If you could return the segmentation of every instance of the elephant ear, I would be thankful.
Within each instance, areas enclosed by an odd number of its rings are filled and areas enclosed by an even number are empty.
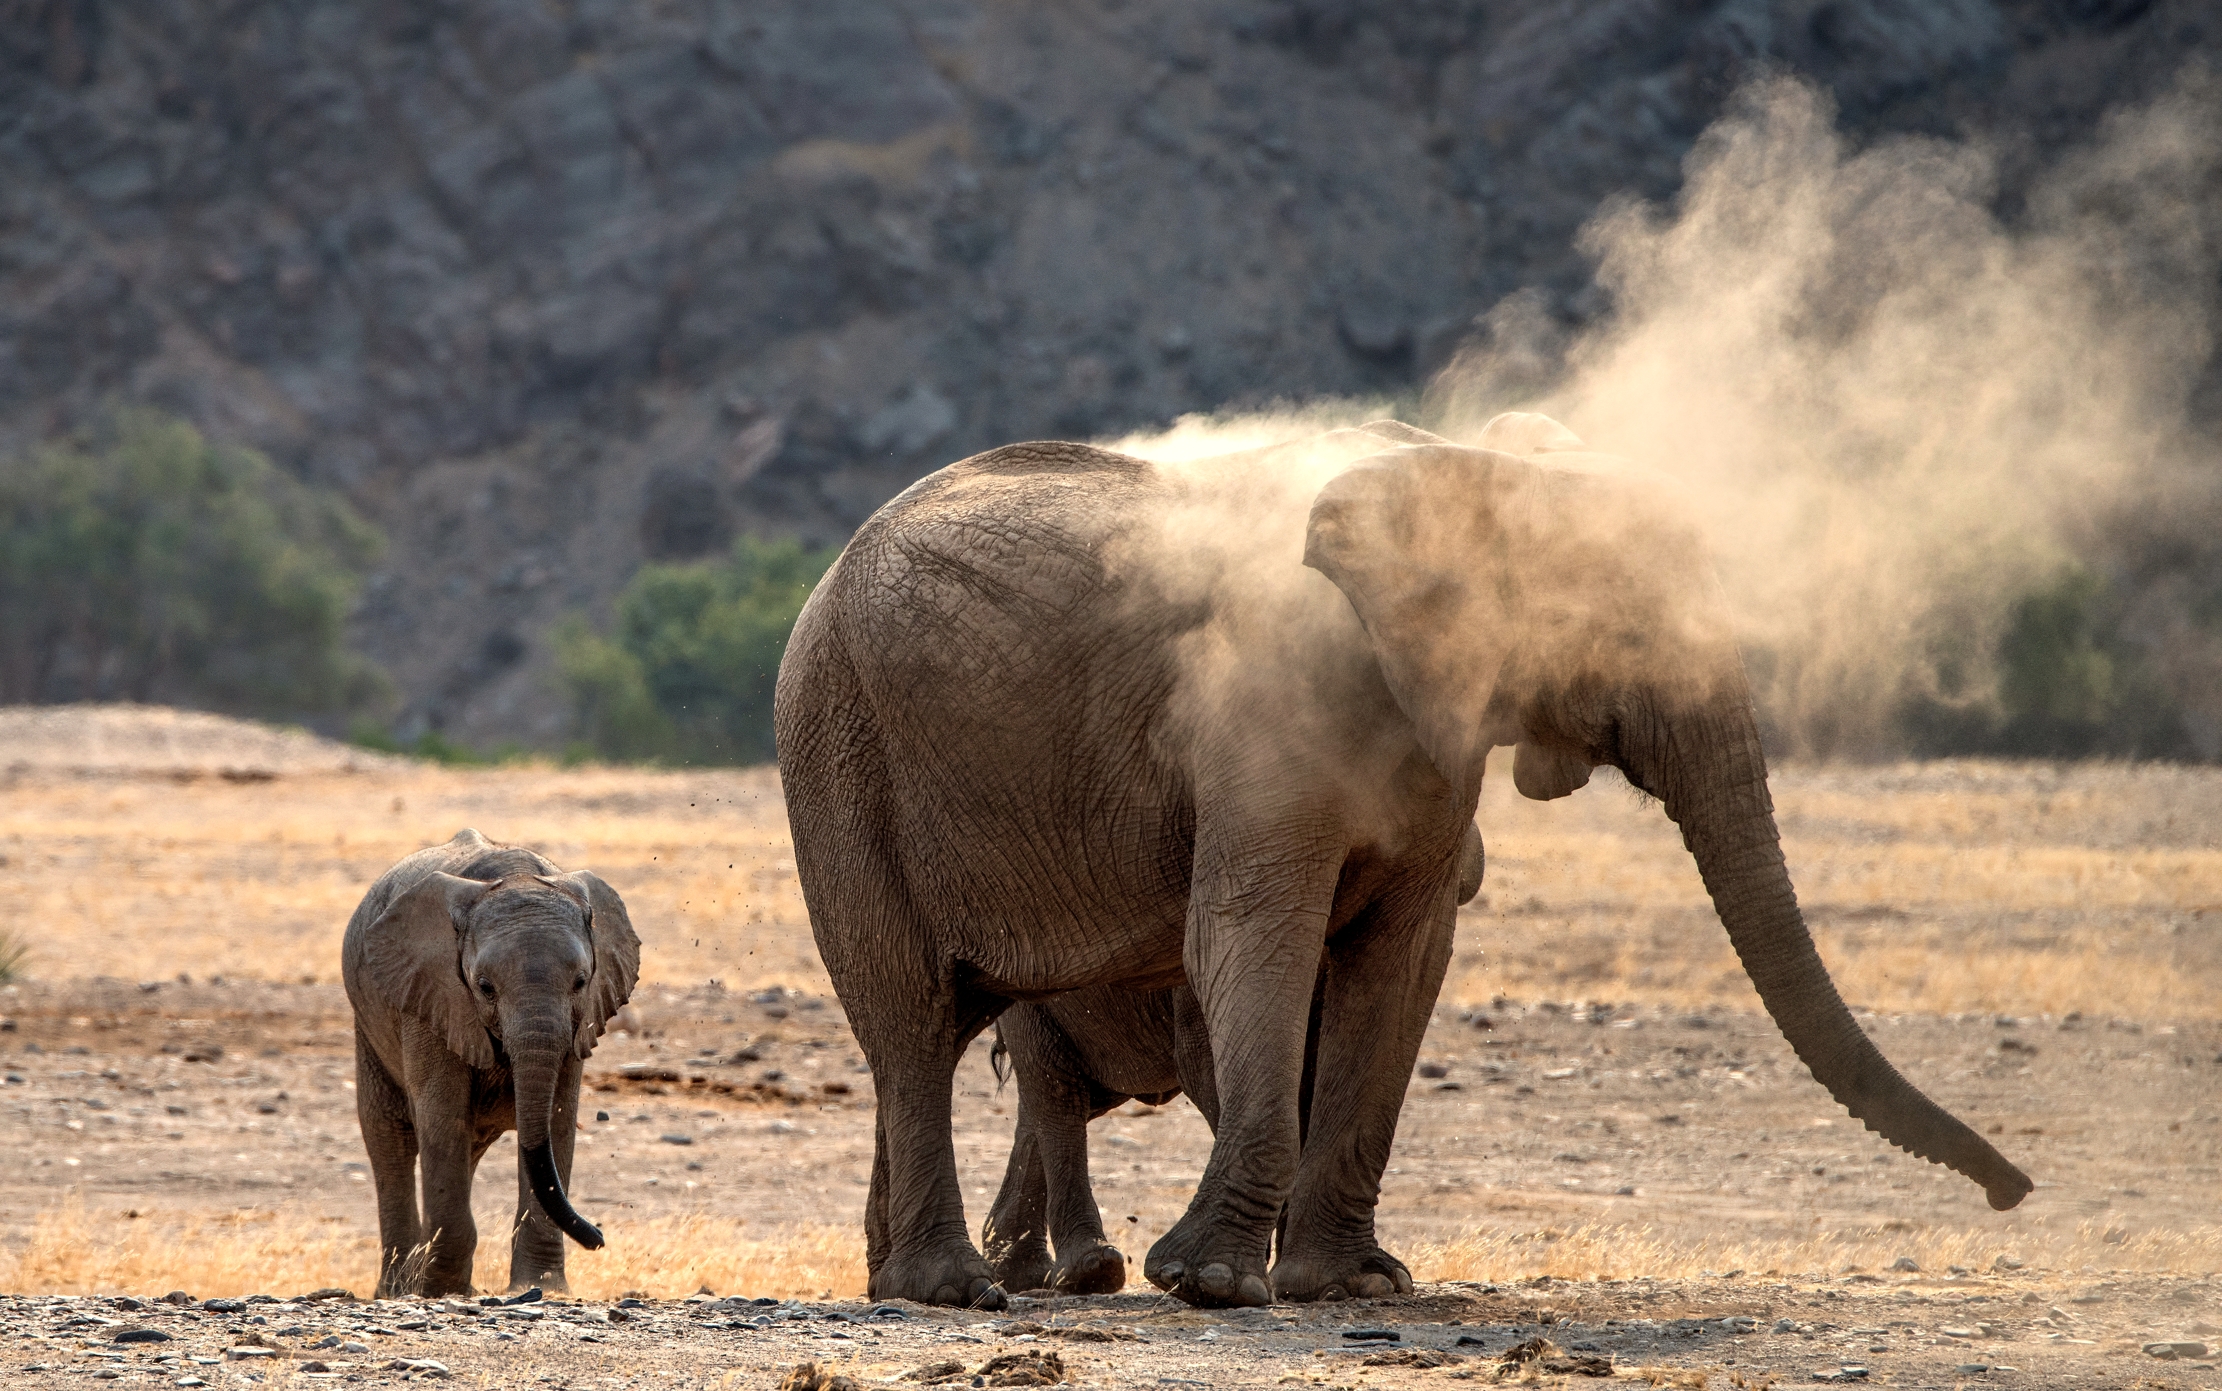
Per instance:
[[[456,1056],[475,1068],[491,1068],[496,1061],[492,1040],[482,1024],[460,966],[460,944],[470,911],[495,884],[434,872],[394,900],[367,932],[364,962],[366,978],[377,993],[432,1028]]]
[[[586,871],[574,871],[549,881],[586,902],[594,959],[587,1012],[575,1039],[576,1053],[582,1060],[590,1054],[609,1020],[626,1004],[639,975],[640,944],[619,894],[597,875]]]
[[[1478,795],[1482,761],[1488,750],[1483,721],[1513,641],[1511,613],[1512,574],[1506,520],[1534,479],[1533,467],[1502,453],[1445,445],[1402,448],[1364,460],[1328,483],[1313,501],[1303,562],[1327,576],[1349,600],[1369,638],[1385,682],[1433,765],[1463,798]]]

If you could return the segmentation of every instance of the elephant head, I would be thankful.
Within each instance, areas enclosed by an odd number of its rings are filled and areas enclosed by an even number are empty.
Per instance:
[[[1389,689],[1435,767],[1471,808],[1490,747],[1515,743],[1515,785],[1535,799],[1567,795],[1599,764],[1618,767],[1633,785],[1656,796],[1678,826],[1734,947],[1772,1017],[1813,1074],[1851,1113],[1891,1143],[1975,1180],[1998,1210],[2016,1206],[2033,1184],[1974,1131],[1915,1089],[1876,1049],[1840,998],[1806,930],[1780,847],[1749,687],[1697,526],[1680,512],[1671,487],[1581,449],[1578,438],[1543,416],[1499,418],[1484,435],[1538,457],[1436,443],[1402,448],[1365,459],[1330,481],[1313,502],[1304,561],[1339,586],[1362,622]]]
[[[562,1230],[590,1250],[603,1246],[602,1233],[573,1209],[563,1190],[550,1135],[556,1088],[568,1054],[585,1059],[609,1019],[624,1005],[637,978],[640,946],[619,896],[598,876],[583,871],[555,876],[524,873],[486,881],[433,872],[397,898],[370,929],[365,964],[370,984],[430,1027],[461,1060],[476,1068],[492,1068],[505,1058],[513,1081],[520,1161],[541,1207]]]

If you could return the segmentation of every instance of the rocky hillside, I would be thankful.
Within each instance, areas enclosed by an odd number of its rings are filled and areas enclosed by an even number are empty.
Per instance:
[[[598,610],[644,558],[699,555],[746,528],[836,539],[908,480],[948,459],[1011,438],[1103,434],[1237,401],[1413,390],[1497,299],[1534,285],[1569,322],[1599,309],[1571,234],[1608,194],[1669,195],[1690,144],[1740,79],[1771,65],[1832,88],[1850,130],[1989,134],[2006,150],[2002,201],[2111,106],[2148,95],[2222,37],[2204,0],[1110,0],[1058,5],[1011,0],[489,0],[462,6],[423,0],[0,0],[0,447],[20,447],[118,398],[160,404],[349,493],[393,538],[357,621],[358,639],[403,688],[404,723],[476,743],[561,741],[565,719],[545,635],[564,612]]]

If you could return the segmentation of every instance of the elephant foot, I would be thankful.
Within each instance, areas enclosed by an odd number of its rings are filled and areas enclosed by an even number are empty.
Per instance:
[[[514,1295],[536,1288],[549,1295],[568,1294],[568,1284],[563,1272],[543,1273],[528,1279],[513,1276],[505,1294]]]
[[[1359,1259],[1309,1259],[1299,1255],[1286,1255],[1272,1268],[1273,1293],[1289,1302],[1331,1302],[1349,1299],[1377,1299],[1412,1293],[1414,1283],[1407,1267],[1395,1257],[1377,1247]]]
[[[1159,1288],[1195,1307],[1259,1307],[1272,1303],[1272,1293],[1266,1278],[1262,1250],[1241,1254],[1225,1251],[1225,1238],[1185,1219],[1155,1243],[1145,1260],[1144,1276]]]
[[[1117,1293],[1124,1287],[1126,1280],[1126,1257],[1117,1249],[1101,1240],[1084,1246],[1061,1261],[1046,1276],[1044,1283],[1063,1294],[1080,1295]]]
[[[872,1300],[906,1299],[918,1303],[996,1311],[1005,1310],[1009,1301],[992,1268],[965,1242],[953,1249],[929,1250],[910,1257],[892,1257],[870,1275],[867,1292]]]
[[[1047,1243],[1035,1238],[1011,1242],[1001,1248],[991,1239],[987,1244],[987,1255],[995,1279],[1005,1291],[1028,1291],[1049,1287],[1053,1278],[1053,1262]]]

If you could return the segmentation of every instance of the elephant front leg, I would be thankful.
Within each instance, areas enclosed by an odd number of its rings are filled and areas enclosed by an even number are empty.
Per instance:
[[[520,1149],[518,1172],[518,1200],[513,1234],[508,1289],[512,1293],[536,1286],[548,1292],[567,1292],[566,1238],[541,1205],[533,1191]],[[561,1185],[571,1193],[582,1064],[579,1058],[567,1058],[556,1079],[550,1137]]]
[[[1306,854],[1299,836],[1281,830],[1261,837],[1199,838],[1199,862],[1184,961],[1207,1023],[1220,1108],[1212,1154],[1187,1212],[1149,1251],[1143,1272],[1153,1283],[1193,1305],[1256,1306],[1272,1302],[1266,1262],[1274,1224],[1296,1175],[1300,1144],[1298,1102],[1308,1012],[1341,855],[1328,845]]]
[[[407,1097],[376,1060],[367,1041],[357,1034],[357,1095],[359,1123],[371,1170],[377,1207],[381,1251],[376,1298],[403,1298],[419,1291],[421,1273],[412,1261],[422,1243],[416,1184],[417,1145]]]
[[[1380,1186],[1407,1087],[1450,956],[1453,927],[1452,884],[1431,892],[1416,888],[1404,902],[1386,901],[1329,947],[1323,972],[1316,1073],[1298,1178],[1291,1193],[1272,1287],[1276,1297],[1293,1300],[1372,1298],[1411,1292],[1413,1279],[1404,1264],[1378,1246],[1374,1221]]]
[[[470,1113],[468,1072],[458,1061],[455,1076],[442,1076],[435,1085],[419,1086],[412,1106],[419,1149],[427,1252],[423,1260],[422,1292],[428,1296],[471,1293],[476,1234],[470,1199],[477,1152]]]

